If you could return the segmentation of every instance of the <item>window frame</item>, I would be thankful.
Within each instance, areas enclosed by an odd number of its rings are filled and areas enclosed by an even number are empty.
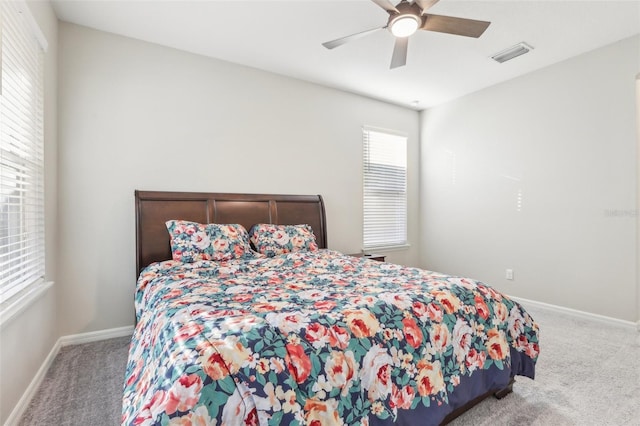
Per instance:
[[[362,171],[363,209],[362,248],[364,252],[404,249],[409,247],[408,236],[408,148],[409,138],[407,134],[402,132],[369,126],[363,126],[362,130],[363,146],[363,158]],[[371,150],[372,134],[379,143],[381,138],[388,139],[382,143],[402,143],[402,147],[394,154],[395,158],[379,161],[388,161],[385,165],[378,167],[378,173],[372,172]],[[396,209],[391,215],[385,215],[383,212],[372,210],[377,203],[373,194],[377,194],[379,202],[381,198],[392,203],[391,207]],[[390,223],[396,230],[375,229],[374,221],[383,221],[387,227]],[[380,179],[387,180],[387,188],[380,188]],[[393,203],[392,198],[396,198],[396,204]],[[402,165],[397,162],[402,159]],[[400,166],[400,170],[393,169]],[[373,188],[378,185],[377,191]],[[397,172],[401,171],[401,177]],[[402,187],[400,192],[398,186]]]
[[[45,38],[24,0],[0,4],[0,213],[6,211],[5,223],[0,222],[0,245],[0,265],[12,267],[11,274],[6,268],[0,276],[0,309],[3,324],[11,312],[19,310],[25,300],[30,300],[48,286],[41,286],[45,279],[45,188],[44,175],[45,171],[44,148],[44,57],[48,46]],[[13,207],[11,222],[7,211]]]

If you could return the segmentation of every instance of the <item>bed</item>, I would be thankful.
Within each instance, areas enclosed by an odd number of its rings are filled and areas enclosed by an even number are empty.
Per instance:
[[[489,395],[501,397],[511,392],[516,374],[533,379],[538,352],[538,327],[529,314],[517,303],[479,281],[345,255],[328,249],[325,210],[321,195],[236,194],[135,191],[137,256],[136,321],[125,375],[122,425],[243,425],[247,424],[368,425],[436,425],[448,422]],[[178,243],[186,234],[194,245],[183,246]],[[247,239],[251,240],[258,253],[246,248]]]

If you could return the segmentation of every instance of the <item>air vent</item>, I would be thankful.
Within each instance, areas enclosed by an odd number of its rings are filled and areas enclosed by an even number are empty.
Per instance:
[[[490,57],[494,60],[499,63],[503,63],[528,52],[534,48],[524,42],[521,42],[502,51]]]

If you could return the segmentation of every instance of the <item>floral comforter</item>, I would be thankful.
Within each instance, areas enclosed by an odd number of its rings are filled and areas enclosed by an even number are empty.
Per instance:
[[[537,325],[521,306],[482,283],[414,268],[350,257],[333,251],[323,250],[220,263],[204,261],[189,264],[167,261],[150,265],[139,276],[136,298],[138,323],[132,339],[124,386],[122,425],[182,425],[305,424],[310,425],[439,424],[450,411],[488,391],[506,386],[513,375],[533,376],[539,350]]]

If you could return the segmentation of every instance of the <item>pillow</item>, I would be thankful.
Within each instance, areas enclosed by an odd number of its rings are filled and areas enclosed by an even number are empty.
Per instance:
[[[202,224],[194,222],[179,220],[168,220],[166,225],[171,237],[171,248],[173,260],[190,263],[202,260],[223,261],[245,257],[252,254],[247,231],[241,224]]]
[[[256,224],[251,228],[250,235],[250,241],[259,253],[270,257],[281,254],[300,251],[318,251],[316,240],[312,229],[308,224],[292,225]]]

